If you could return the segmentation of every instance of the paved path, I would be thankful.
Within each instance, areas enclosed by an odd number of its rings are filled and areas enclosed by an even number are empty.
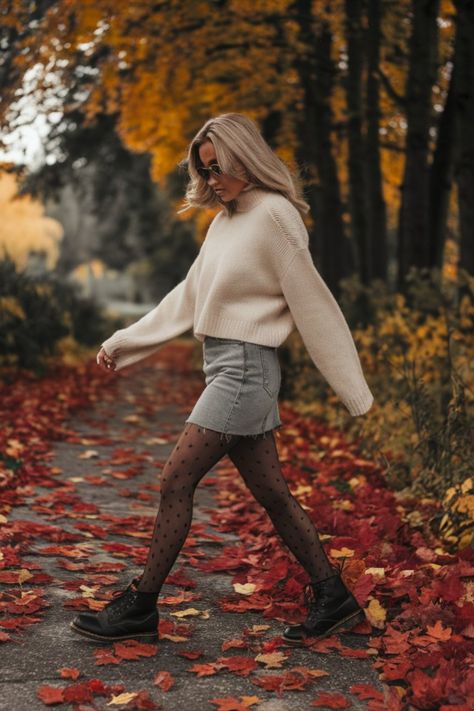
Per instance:
[[[323,691],[340,691],[350,698],[354,709],[368,708],[347,691],[353,683],[370,683],[379,688],[376,674],[367,660],[317,653],[307,649],[278,648],[289,654],[281,669],[266,670],[264,666],[246,677],[224,670],[210,676],[199,677],[189,671],[194,663],[207,664],[223,656],[257,656],[260,642],[276,638],[283,630],[282,624],[255,613],[222,613],[216,600],[233,592],[230,574],[204,574],[187,561],[195,550],[215,556],[223,545],[236,542],[236,537],[207,526],[209,509],[215,506],[213,496],[218,468],[231,465],[226,455],[202,481],[196,492],[192,534],[202,526],[221,541],[201,539],[197,547],[185,545],[170,574],[181,573],[195,580],[198,599],[171,606],[160,604],[160,619],[178,620],[169,613],[191,607],[208,612],[208,616],[183,618],[192,633],[185,643],[160,638],[153,656],[97,666],[96,651],[113,648],[72,634],[68,624],[77,612],[67,604],[81,597],[80,585],[93,586],[96,579],[99,600],[105,592],[122,587],[141,571],[159,497],[159,475],[194,402],[181,402],[202,374],[190,371],[177,373],[154,366],[129,371],[93,408],[69,420],[72,441],[55,443],[51,467],[57,467],[57,489],[35,487],[26,505],[11,512],[8,521],[42,524],[27,544],[24,560],[35,564],[38,571],[52,576],[40,585],[51,607],[41,612],[43,620],[19,633],[11,632],[14,639],[0,646],[0,708],[12,711],[30,711],[47,708],[37,696],[37,689],[44,685],[59,687],[99,679],[108,684],[121,683],[125,692],[147,691],[157,707],[173,711],[186,707],[196,711],[218,708],[209,699],[228,697],[258,697],[250,708],[265,711],[296,711],[313,708],[310,701]],[[317,678],[303,691],[285,691],[281,697],[256,686],[251,680],[256,673],[277,674],[296,666],[326,670],[330,675]],[[261,624],[269,625],[261,637],[253,637],[253,649],[221,648],[226,639],[243,639],[243,631]],[[82,710],[121,708],[125,705],[107,705],[107,698],[97,697],[81,704],[65,703],[54,708]],[[167,693],[154,683],[158,671],[170,671],[176,683]],[[355,647],[364,646],[368,637],[345,633],[344,644]],[[82,674],[76,680],[60,678],[60,668],[78,668]],[[159,598],[180,593],[184,588],[169,583],[170,575]],[[200,650],[203,654],[195,661],[178,655],[183,650]],[[116,565],[115,570],[100,570],[96,564],[110,562]],[[64,546],[63,552],[52,552],[51,546]],[[24,592],[38,588],[23,582]],[[63,555],[71,548],[79,557]],[[63,568],[64,564],[80,566],[77,570]],[[168,402],[174,391],[177,403]],[[12,589],[12,585],[1,585],[0,590]],[[168,398],[159,397],[167,389]],[[81,525],[97,526],[89,530]]]

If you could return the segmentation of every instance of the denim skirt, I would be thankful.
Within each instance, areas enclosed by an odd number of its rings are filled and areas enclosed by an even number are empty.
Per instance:
[[[278,405],[278,396],[281,384],[281,370],[276,347],[271,347],[234,339],[205,336],[203,343],[203,364],[206,386],[185,422],[190,422],[219,432],[229,440],[231,435],[253,436],[255,438],[281,426]]]

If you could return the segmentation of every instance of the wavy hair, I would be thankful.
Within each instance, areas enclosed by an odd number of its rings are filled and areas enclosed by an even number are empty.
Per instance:
[[[184,207],[178,210],[178,215],[193,207],[201,207],[212,208],[218,205],[223,206],[229,217],[236,212],[237,200],[225,202],[219,199],[206,180],[199,175],[197,168],[202,165],[199,152],[200,145],[209,140],[213,143],[219,165],[223,172],[259,187],[277,192],[283,195],[303,214],[309,212],[310,206],[303,198],[299,175],[291,172],[287,166],[275,153],[263,137],[255,122],[245,115],[238,113],[224,113],[208,120],[196,134],[189,145],[187,156],[178,166],[187,167],[190,179],[186,188]]]

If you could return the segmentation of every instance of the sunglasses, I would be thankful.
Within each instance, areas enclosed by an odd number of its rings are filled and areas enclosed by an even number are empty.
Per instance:
[[[207,181],[209,178],[211,171],[215,175],[222,175],[222,171],[219,165],[216,163],[210,165],[207,168],[202,166],[198,167],[197,170],[198,174]]]

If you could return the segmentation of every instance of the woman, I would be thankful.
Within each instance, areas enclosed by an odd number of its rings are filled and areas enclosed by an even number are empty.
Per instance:
[[[309,236],[301,216],[310,209],[297,190],[297,181],[264,140],[255,123],[243,114],[227,113],[208,120],[190,143],[187,160],[190,177],[184,208],[222,206],[212,221],[198,255],[183,281],[170,291],[154,309],[128,328],[119,330],[103,343],[96,360],[102,368],[118,370],[155,352],[165,342],[192,328],[195,337],[202,343],[206,387],[191,412],[176,445],[164,467],[160,491],[160,503],[144,571],[98,613],[81,612],[70,625],[76,632],[98,639],[116,640],[131,637],[156,637],[158,621],[156,602],[161,588],[182,547],[191,524],[194,492],[201,478],[227,453],[255,497],[265,508],[282,539],[312,579],[303,592],[309,609],[305,623],[286,627],[282,636],[290,645],[349,627],[364,618],[361,608],[328,559],[311,519],[291,493],[281,472],[273,430],[281,426],[277,401],[281,378],[277,348],[297,326],[314,363],[354,417],[366,413],[374,400],[365,380],[352,336],[339,306],[314,266],[308,247]]]

